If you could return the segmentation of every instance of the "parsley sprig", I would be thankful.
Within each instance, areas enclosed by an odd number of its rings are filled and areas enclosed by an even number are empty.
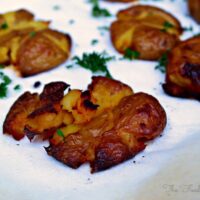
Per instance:
[[[0,98],[5,98],[7,96],[8,86],[11,82],[12,82],[10,78],[2,72],[0,72],[0,81],[1,79],[0,88]]]
[[[166,71],[166,67],[168,63],[168,52],[164,53],[158,61],[158,65],[154,67],[156,68],[154,69],[161,71],[163,73],[167,72]]]
[[[138,59],[140,56],[140,52],[133,50],[129,48],[127,48],[124,53],[124,58],[129,60]]]
[[[111,15],[111,14],[107,9],[103,8],[100,7],[99,2],[98,0],[89,0],[89,2],[93,5],[92,10],[92,16],[97,17],[110,17]]]
[[[115,58],[110,56],[105,52],[100,53],[96,52],[91,52],[93,53],[83,53],[82,57],[81,58],[77,56],[73,57],[73,59],[75,62],[75,64],[77,64],[84,68],[89,70],[93,72],[94,73],[101,72],[105,73],[105,76],[109,78],[113,78],[112,77],[107,67],[106,63],[114,59]],[[72,65],[70,65],[70,68],[74,66]]]

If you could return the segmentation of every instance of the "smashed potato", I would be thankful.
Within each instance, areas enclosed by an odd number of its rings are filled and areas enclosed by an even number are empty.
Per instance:
[[[156,137],[162,132],[166,125],[166,115],[164,110],[158,101],[153,97],[144,93],[140,93],[134,94],[130,87],[118,81],[103,77],[93,77],[92,82],[88,87],[86,91],[76,90],[69,90],[65,96],[63,91],[69,86],[62,82],[57,82],[46,85],[43,91],[40,95],[36,94],[25,93],[15,102],[8,114],[4,123],[3,132],[11,135],[18,140],[26,135],[31,141],[37,136],[41,138],[49,140],[50,146],[46,148],[47,153],[65,164],[73,168],[77,168],[84,163],[89,162],[91,166],[91,171],[96,172],[107,169],[124,161],[131,158],[146,147],[146,142]]]
[[[47,149],[48,154],[56,158],[56,159],[73,168],[78,168],[82,163],[89,162],[91,166],[92,172],[97,172],[111,167],[131,158],[137,153],[145,148],[145,142],[154,138],[162,132],[166,124],[166,116],[163,109],[157,100],[153,97],[144,93],[137,93],[123,98],[117,106],[107,112],[103,113],[86,124],[75,134],[71,134],[64,138],[63,141],[56,145],[50,145]]]
[[[62,63],[69,57],[71,46],[71,39],[68,34],[64,34],[54,30],[49,29],[49,22],[41,21],[34,21],[34,15],[28,11],[24,10],[17,10],[19,11],[5,13],[4,15],[0,15],[0,64],[13,64],[21,73],[24,77],[36,74],[47,70],[53,68]]]
[[[189,10],[194,19],[199,23],[200,23],[200,0],[188,0],[188,2]]]
[[[112,42],[116,50],[120,53],[125,54],[127,49],[130,49],[139,53],[139,59],[150,60],[157,60],[167,51],[175,46],[179,41],[179,37],[182,32],[181,26],[178,20],[168,13],[158,8],[150,6],[145,6],[139,5],[137,6],[133,6],[125,10],[119,11],[117,15],[118,20],[112,23],[110,29]]]
[[[166,76],[166,82],[163,86],[164,89],[166,93],[173,96],[182,97],[189,97],[193,98],[200,99],[200,36],[198,36],[182,42],[171,51],[168,56],[168,60]]]

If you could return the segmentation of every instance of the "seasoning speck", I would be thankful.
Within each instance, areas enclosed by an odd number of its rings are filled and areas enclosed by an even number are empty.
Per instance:
[[[36,81],[33,86],[35,88],[36,88],[40,87],[41,83],[40,81]]]

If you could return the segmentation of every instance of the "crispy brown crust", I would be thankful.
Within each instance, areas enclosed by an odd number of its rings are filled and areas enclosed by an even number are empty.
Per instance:
[[[188,5],[190,13],[195,20],[199,23],[200,23],[200,0],[188,0]]]
[[[12,134],[14,138],[20,139],[26,134],[31,141],[37,136],[36,138],[49,139],[51,145],[45,149],[49,155],[69,166],[73,168],[77,168],[84,163],[90,163],[92,173],[107,169],[131,158],[146,147],[146,142],[155,138],[162,132],[166,125],[166,115],[164,110],[158,101],[150,95],[143,93],[133,94],[132,90],[129,86],[118,81],[102,77],[94,77],[87,90],[83,92],[79,90],[70,90],[64,97],[64,90],[69,86],[62,82],[54,82],[46,85],[43,91],[40,95],[27,93],[21,96],[11,108],[4,123],[4,133]]]
[[[175,46],[179,41],[179,37],[182,32],[182,29],[179,21],[170,14],[161,9],[151,6],[145,6],[140,5],[136,6],[133,6],[127,9],[118,12],[117,16],[118,20],[112,23],[110,30],[111,36],[111,40],[116,50],[124,55],[126,51],[128,49],[139,52],[139,59],[150,60],[158,60],[162,54]],[[170,24],[170,27],[165,28],[165,23]]]
[[[200,42],[200,37],[195,37],[193,38],[182,42],[171,51],[168,58],[168,61],[166,77],[166,82],[163,86],[164,89],[166,93],[173,96],[199,99],[200,97]]]
[[[82,164],[86,162],[90,163],[92,172],[97,172],[114,166],[132,157],[137,153],[145,148],[145,142],[154,138],[161,133],[166,125],[166,115],[164,110],[156,99],[153,97],[144,93],[137,93],[137,94],[124,97],[114,109],[102,114],[88,123],[78,132],[65,138],[64,141],[56,145],[51,144],[48,148],[46,148],[48,154],[56,158],[56,159],[73,168],[77,168]]]
[[[45,116],[48,120],[48,117],[52,116],[57,115],[61,108],[59,104],[57,103],[63,98],[64,92],[64,90],[69,86],[65,83],[61,82],[52,82],[54,83],[47,84],[44,89],[44,90],[40,96],[37,94],[32,94],[28,92],[24,93],[23,95],[18,98],[11,108],[5,119],[3,127],[3,131],[5,134],[9,134],[13,136],[16,140],[19,140],[23,138],[26,133],[28,133],[28,130],[33,133],[36,132],[35,136],[39,132],[42,135],[41,131],[36,130],[32,128],[31,129],[31,124],[35,124],[34,119],[40,116],[43,116],[43,120],[45,121]],[[51,122],[51,127],[48,128],[51,129],[55,122]],[[47,130],[42,130],[45,131],[45,135],[47,134]],[[26,132],[25,130],[24,132],[25,128],[26,126]]]

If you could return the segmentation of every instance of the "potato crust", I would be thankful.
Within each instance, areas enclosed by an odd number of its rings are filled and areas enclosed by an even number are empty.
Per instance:
[[[86,124],[76,133],[68,136],[61,142],[56,145],[51,144],[47,149],[48,154],[56,158],[56,159],[73,168],[78,168],[82,163],[89,162],[91,166],[91,173],[107,169],[124,161],[132,157],[137,153],[145,148],[145,142],[154,138],[162,132],[166,124],[166,115],[164,110],[156,99],[153,97],[144,93],[136,93],[123,98],[117,106],[105,113],[103,113]]]
[[[200,37],[196,37],[192,38],[182,42],[178,45],[169,53],[166,77],[166,82],[163,86],[164,89],[166,93],[172,96],[191,98],[194,98],[199,99],[200,97]]]
[[[31,141],[35,138],[48,139],[50,143],[49,147],[45,148],[48,154],[56,159],[73,168],[77,168],[84,163],[90,163],[92,173],[104,170],[123,162],[131,158],[146,147],[146,142],[155,138],[163,131],[166,125],[166,113],[158,101],[150,95],[143,93],[138,93],[134,94],[132,89],[128,85],[124,84],[119,81],[103,77],[93,77],[92,82],[88,87],[86,91],[76,90],[69,90],[65,96],[64,92],[68,85],[63,82],[55,82],[47,84],[41,94],[32,94],[28,92],[24,94],[14,103],[9,112],[4,123],[4,132],[11,135],[18,140],[26,135]]]
[[[62,63],[69,57],[72,43],[72,41],[69,35],[53,30],[49,29],[49,22],[41,21],[34,21],[34,15],[26,10],[18,10],[14,12],[10,12],[0,15],[0,26],[5,25],[5,28],[0,30],[0,64],[13,64],[21,73],[22,77],[30,76],[53,68],[57,66]]]
[[[179,21],[170,14],[158,8],[151,6],[145,6],[139,5],[137,6],[133,6],[127,9],[119,11],[117,15],[118,19],[111,24],[110,30],[111,36],[111,40],[116,50],[120,53],[125,54],[127,49],[130,49],[139,53],[139,59],[150,60],[158,60],[162,55],[162,54],[171,49],[179,42],[179,37],[182,32],[182,29]]]
[[[200,23],[200,0],[188,0],[188,5],[190,13],[195,20],[199,23]]]

